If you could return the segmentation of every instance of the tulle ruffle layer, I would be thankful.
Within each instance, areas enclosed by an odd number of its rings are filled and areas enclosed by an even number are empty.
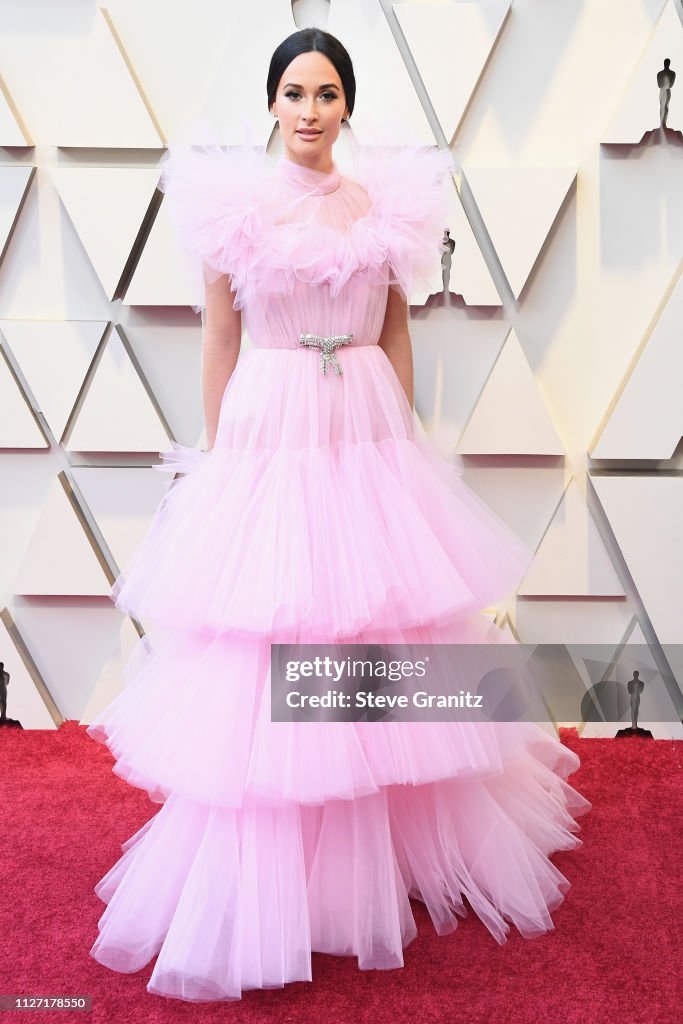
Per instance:
[[[143,540],[110,590],[117,607],[135,618],[177,628],[265,636],[280,640],[336,641],[363,631],[448,623],[494,603],[516,589],[533,553],[413,427],[410,409],[385,353],[375,345],[347,350],[344,377],[323,377],[309,362],[310,353],[285,349],[252,351],[234,372],[225,394],[216,444],[210,452],[169,452],[169,467],[185,470],[168,489]]]
[[[551,771],[558,756],[578,768],[578,760],[535,723],[443,721],[370,721],[280,722],[271,720],[271,654],[268,640],[243,640],[223,635],[153,630],[139,641],[126,666],[121,693],[88,725],[87,735],[108,746],[116,760],[112,771],[130,784],[147,791],[154,802],[163,802],[173,794],[206,804],[239,809],[245,802],[318,804],[330,799],[351,800],[378,792],[384,785],[421,785],[451,777],[497,776],[504,770],[505,762],[520,755],[526,743],[536,744]],[[373,642],[414,644],[510,643],[515,641],[481,616],[441,628],[394,629],[372,635]],[[473,684],[467,667],[447,661],[448,677],[438,683],[446,692],[457,693]],[[360,634],[352,643],[369,643],[369,634]]]
[[[443,239],[448,220],[448,177],[454,166],[450,152],[429,147],[359,147],[354,158],[354,166],[336,191],[323,197],[325,205],[301,202],[303,190],[291,190],[278,172],[278,160],[257,146],[228,148],[214,143],[194,147],[172,143],[161,162],[160,188],[165,194],[172,223],[196,296],[203,295],[203,272],[209,282],[226,273],[235,292],[235,309],[240,309],[267,294],[277,296],[292,294],[295,281],[329,285],[330,297],[337,297],[357,271],[364,271],[367,284],[399,284],[407,297],[418,284],[428,285],[438,257],[446,250]]]
[[[355,800],[312,805],[249,803],[239,809],[207,806],[176,794],[123,846],[123,854],[95,887],[107,907],[99,922],[99,935],[89,953],[101,963],[117,971],[135,972],[157,956],[147,988],[150,992],[192,1001],[236,999],[247,989],[280,987],[290,981],[311,980],[311,951],[357,956],[360,969],[385,969],[403,966],[403,950],[417,934],[409,898],[422,899],[439,934],[450,933],[467,913],[464,897],[499,944],[505,943],[512,925],[529,939],[554,928],[550,913],[561,903],[570,884],[548,858],[553,852],[582,846],[575,819],[591,806],[563,780],[576,766],[576,757],[555,740],[552,756],[555,772],[530,747],[505,764],[504,772],[475,778],[452,778],[416,787],[395,785]]]

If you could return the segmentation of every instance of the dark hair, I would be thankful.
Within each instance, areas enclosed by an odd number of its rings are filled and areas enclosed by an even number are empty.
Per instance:
[[[309,27],[291,34],[278,45],[271,58],[267,80],[267,94],[268,110],[275,100],[278,85],[287,67],[300,54],[312,51],[318,51],[324,54],[331,62],[340,76],[350,117],[355,104],[356,82],[351,59],[347,50],[335,36],[317,27]]]

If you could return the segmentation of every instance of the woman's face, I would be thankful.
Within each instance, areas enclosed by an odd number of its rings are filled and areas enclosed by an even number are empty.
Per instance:
[[[332,146],[339,134],[342,118],[348,116],[344,91],[339,76],[330,60],[320,52],[311,51],[299,55],[290,63],[281,78],[271,112],[278,116],[280,129],[285,149],[285,156],[294,162],[327,172],[333,168]],[[304,129],[315,129],[314,134],[306,134]]]

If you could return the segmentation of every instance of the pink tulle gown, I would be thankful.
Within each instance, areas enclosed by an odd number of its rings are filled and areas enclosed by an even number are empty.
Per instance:
[[[228,275],[253,346],[242,353],[224,394],[215,446],[207,452],[175,445],[160,466],[176,473],[141,544],[111,590],[117,606],[147,628],[126,667],[124,688],[86,730],[112,750],[115,773],[163,806],[123,846],[123,854],[95,887],[106,905],[90,955],[114,971],[136,972],[156,956],[147,990],[187,1000],[236,999],[246,990],[312,979],[311,951],[356,956],[359,968],[399,968],[416,930],[410,898],[424,901],[438,934],[450,933],[471,906],[496,941],[503,944],[512,924],[527,938],[554,928],[551,916],[570,886],[549,855],[581,845],[575,819],[592,805],[565,781],[580,761],[551,731],[534,723],[396,722],[272,722],[270,712],[270,642],[497,642],[504,635],[480,612],[515,590],[532,554],[473,491],[422,431],[379,339],[390,285],[407,294],[438,265],[447,213],[450,155],[432,148],[359,149],[352,174],[315,171],[257,148],[172,147],[164,159],[161,186],[191,274]],[[353,337],[327,355],[300,342],[302,334]],[[453,678],[453,693],[469,680]]]

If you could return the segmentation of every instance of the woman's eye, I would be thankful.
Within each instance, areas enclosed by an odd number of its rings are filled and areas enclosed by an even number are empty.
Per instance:
[[[300,96],[300,93],[296,91],[291,90],[285,93],[286,98],[289,98],[293,99]],[[321,94],[321,98],[328,97],[330,101],[336,99],[336,94],[330,92],[326,92],[328,93]]]

